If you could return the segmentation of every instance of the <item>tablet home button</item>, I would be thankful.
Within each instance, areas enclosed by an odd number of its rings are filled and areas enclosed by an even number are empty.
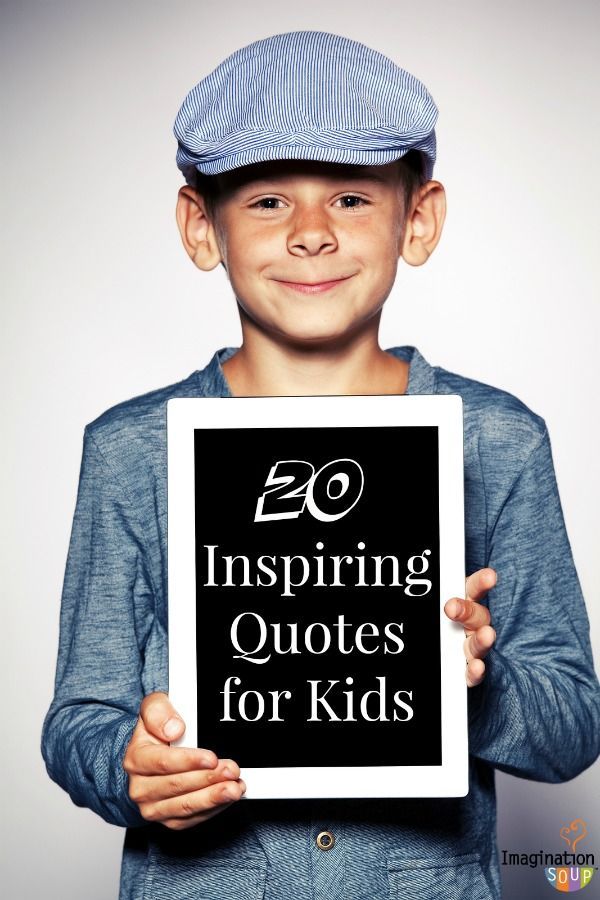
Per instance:
[[[324,851],[329,850],[334,846],[335,842],[335,837],[331,831],[323,831],[319,833],[316,839],[316,843],[319,848]]]

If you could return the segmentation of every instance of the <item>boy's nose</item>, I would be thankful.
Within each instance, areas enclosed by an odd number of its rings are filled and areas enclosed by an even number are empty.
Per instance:
[[[321,253],[331,252],[337,248],[337,240],[334,233],[331,221],[323,209],[312,207],[297,208],[291,222],[287,242],[288,249],[292,254],[300,256],[309,256]]]

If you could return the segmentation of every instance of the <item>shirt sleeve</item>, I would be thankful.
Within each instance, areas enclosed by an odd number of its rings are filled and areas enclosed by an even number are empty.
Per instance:
[[[136,636],[134,607],[151,593],[145,570],[139,531],[129,502],[115,476],[103,456],[88,426],[85,430],[78,491],[64,577],[60,621],[60,634],[54,697],[44,721],[42,733],[42,752],[50,777],[66,790],[76,805],[89,807],[110,823],[122,826],[146,824],[137,807],[129,797],[127,776],[122,767],[123,756],[137,721],[139,706],[143,696],[141,683],[142,657]]]
[[[497,642],[486,658],[486,676],[480,686],[469,690],[470,752],[505,772],[541,781],[560,782],[574,777],[595,761],[600,751],[600,690],[593,666],[586,610],[566,531],[555,475],[547,429],[528,458],[500,510],[489,537],[488,565],[497,570],[498,585],[488,594],[492,623],[497,633]]]

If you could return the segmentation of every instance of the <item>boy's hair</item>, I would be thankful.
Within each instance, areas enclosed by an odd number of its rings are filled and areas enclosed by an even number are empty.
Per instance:
[[[405,215],[408,211],[413,197],[418,188],[427,181],[427,177],[423,157],[419,150],[410,150],[403,156],[395,161],[403,191]],[[207,175],[193,169],[187,172],[187,183],[203,197],[206,205],[206,211],[209,219],[214,222],[221,193],[219,175]]]

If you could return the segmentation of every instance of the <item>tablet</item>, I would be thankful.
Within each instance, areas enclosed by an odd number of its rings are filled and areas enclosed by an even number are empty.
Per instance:
[[[446,618],[442,606],[453,596],[465,597],[462,399],[456,395],[363,395],[353,396],[179,398],[168,401],[168,534],[169,694],[187,726],[181,745],[205,747],[238,763],[247,789],[242,799],[464,796],[468,789],[467,714],[463,628]]]

